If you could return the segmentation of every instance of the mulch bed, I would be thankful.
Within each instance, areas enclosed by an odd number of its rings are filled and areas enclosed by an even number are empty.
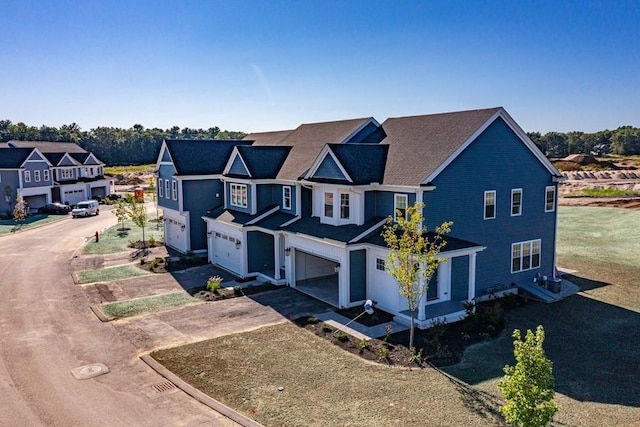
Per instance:
[[[179,271],[198,266],[207,264],[208,261],[204,258],[186,258],[168,262],[164,257],[157,257],[150,260],[142,259],[139,267],[147,271],[158,274]]]
[[[204,301],[215,301],[257,294],[263,292],[279,289],[282,288],[269,284],[262,285],[259,285],[242,288],[237,286],[235,287],[230,287],[220,288],[214,292],[205,289],[197,290],[193,295],[194,297],[202,299]]]
[[[426,330],[415,329],[414,344],[418,355],[413,357],[408,347],[409,331],[394,333],[391,329],[386,337],[364,341],[359,340],[333,328],[312,316],[295,319],[295,324],[329,341],[347,351],[363,358],[385,364],[406,367],[422,367],[429,365],[440,367],[453,365],[460,361],[465,350],[469,345],[498,336],[504,328],[509,310],[526,303],[526,300],[518,296],[510,296],[502,299],[479,303],[476,308],[476,312],[461,321],[449,324],[437,324]]]

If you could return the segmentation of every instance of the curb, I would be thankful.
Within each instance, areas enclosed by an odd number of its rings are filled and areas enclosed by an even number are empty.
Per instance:
[[[111,318],[107,317],[101,309],[99,305],[91,305],[90,308],[91,310],[101,322],[106,323],[117,319],[115,318]]]
[[[143,354],[139,358],[156,372],[174,384],[184,392],[203,404],[241,425],[245,427],[265,427],[261,424],[243,415],[229,407],[198,390],[178,377],[159,363],[149,354]]]

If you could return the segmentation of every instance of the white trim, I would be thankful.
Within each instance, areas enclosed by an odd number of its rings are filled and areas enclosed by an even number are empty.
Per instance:
[[[393,198],[394,205],[393,210],[393,217],[394,221],[397,221],[397,198],[402,196],[405,200],[405,209],[404,207],[405,213],[405,220],[407,217],[407,211],[409,207],[408,195],[406,194],[398,193],[394,193]]]
[[[233,207],[243,208],[244,209],[248,208],[248,202],[249,204],[248,195],[248,185],[244,183],[230,182],[229,185],[229,205]],[[236,194],[234,203],[234,187]],[[242,197],[242,191],[244,188],[244,197]],[[240,191],[239,196],[236,192]],[[242,203],[244,198],[244,204]]]
[[[353,181],[349,175],[341,164],[338,160],[333,152],[327,143],[323,148],[321,152],[316,159],[308,173],[303,177],[306,179],[311,179],[326,157],[328,153],[332,159],[338,167],[341,172],[348,182],[352,183]]]
[[[373,117],[369,117],[366,121],[357,128],[354,131],[341,141],[341,143],[344,143],[350,139],[358,133],[368,125],[372,123],[377,127],[379,128],[381,126],[379,122],[374,118]]]
[[[421,183],[426,184],[432,181],[448,166],[476,139],[498,118],[502,118],[507,125],[551,174],[555,177],[561,176],[561,174],[536,146],[533,142],[507,112],[501,107],[443,162],[429,175]]]
[[[293,207],[292,200],[292,186],[288,185],[283,185],[282,188],[282,208],[288,210],[292,210],[292,205]],[[285,194],[285,190],[288,190],[289,193],[288,198]],[[285,200],[288,200],[288,206],[286,205]]]
[[[510,270],[512,274],[514,274],[532,270],[539,269],[541,265],[542,249],[541,239],[534,239],[530,240],[517,242],[511,244],[510,263],[511,265]],[[513,269],[514,251],[514,247],[519,246],[519,252],[520,268],[516,270]],[[524,252],[525,245],[527,245],[529,249],[529,254],[530,264],[528,268],[523,268]],[[536,266],[533,265],[533,257],[534,253],[533,249],[536,241],[538,245],[538,265]]]
[[[31,181],[31,171],[29,170],[25,170],[23,171],[24,175],[24,182],[26,183],[30,183]]]
[[[254,224],[276,212],[280,209],[279,208],[278,206],[275,207],[267,211],[261,215],[245,223],[245,226],[249,226]]]
[[[381,227],[383,225],[387,222],[387,219],[385,219],[380,221],[373,226],[363,232],[349,241],[348,243],[350,244],[358,241],[372,232],[377,228]]]
[[[557,196],[556,186],[547,186],[545,187],[544,200],[544,210],[546,213],[555,212],[556,208]],[[553,200],[552,207],[551,209],[547,209],[547,198],[549,190],[553,190]]]
[[[170,152],[166,143],[166,140],[163,140],[161,147],[156,164],[155,170],[159,170],[161,165],[169,165],[173,166],[177,173],[177,171],[175,167],[175,165]],[[170,162],[163,162],[162,159],[164,156],[164,152],[166,151],[167,152],[169,156]]]
[[[170,197],[170,181],[168,178],[164,180],[165,190],[165,195],[164,197],[169,200],[171,200]]]
[[[510,213],[512,217],[516,216],[520,216],[522,215],[523,207],[523,189],[521,188],[515,188],[511,190],[511,202]],[[514,213],[514,195],[519,193],[520,197],[517,213]]]
[[[178,199],[178,181],[174,179],[172,179],[171,182],[171,200],[177,201]]]
[[[486,190],[485,192],[484,190],[483,209],[483,219],[486,220],[495,219],[497,215],[497,194],[496,190]],[[487,195],[492,193],[493,195],[493,216],[487,216]]]
[[[240,160],[246,172],[250,178],[252,177],[251,173],[244,160],[237,149],[237,146],[234,146],[231,154],[224,168],[222,174],[226,176],[229,172],[234,162],[236,157],[240,158]]]
[[[164,189],[163,184],[164,186],[164,181],[162,178],[158,177],[157,180],[158,194],[158,198],[164,198]]]

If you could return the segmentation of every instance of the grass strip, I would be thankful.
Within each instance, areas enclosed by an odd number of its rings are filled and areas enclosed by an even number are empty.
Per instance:
[[[79,283],[89,283],[105,281],[109,281],[121,279],[146,275],[151,273],[131,265],[112,267],[94,270],[86,270],[78,272]]]
[[[26,230],[38,226],[53,222],[60,221],[69,217],[66,215],[55,215],[37,214],[28,216],[21,224],[13,219],[0,220],[0,235],[18,231]]]
[[[120,318],[133,316],[146,313],[151,313],[179,307],[190,304],[200,302],[200,300],[192,297],[184,292],[172,293],[117,302],[107,303],[100,306],[105,315],[111,318]]]
[[[142,230],[131,221],[127,220],[124,224],[120,223],[109,228],[100,234],[99,241],[90,240],[83,248],[83,254],[88,255],[117,253],[130,250],[129,243],[142,240]],[[162,225],[155,222],[148,222],[145,228],[145,240],[148,242],[152,241],[159,242],[163,241],[163,229]],[[148,220],[156,219],[154,214],[148,216]],[[105,213],[108,215],[114,215],[111,213]]]
[[[583,188],[585,189],[576,190],[571,192],[565,197],[583,197],[598,198],[615,197],[619,197],[640,196],[640,191],[623,189],[609,188]]]

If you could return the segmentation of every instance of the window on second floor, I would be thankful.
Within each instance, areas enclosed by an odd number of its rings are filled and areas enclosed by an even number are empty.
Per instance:
[[[36,182],[40,182],[41,178],[41,174],[40,170],[34,170],[34,181]]]
[[[490,191],[484,191],[484,219],[494,219],[496,216],[496,193],[495,189]]]
[[[522,189],[512,189],[511,194],[511,216],[517,216],[521,215],[522,211]]]
[[[178,199],[177,192],[177,182],[176,180],[172,180],[172,198],[173,200],[177,200]]]
[[[230,204],[237,207],[246,208],[248,205],[247,184],[235,184],[230,184],[231,195],[230,200]]]
[[[27,183],[31,182],[31,175],[30,171],[26,170],[24,173],[24,181]]]
[[[341,193],[340,196],[340,219],[349,219],[350,217],[350,196],[349,194]]]
[[[553,186],[547,186],[545,192],[545,212],[553,212],[555,209],[555,187]]]
[[[333,218],[333,193],[329,192],[325,192],[324,195],[324,216],[329,218]]]
[[[165,196],[168,200],[170,197],[170,182],[167,178],[164,182],[165,194]]]
[[[43,172],[43,180],[46,181],[50,181],[50,171],[47,169],[46,168]]]
[[[158,178],[157,182],[158,192],[158,196],[159,198],[164,197],[163,184],[163,180],[159,178]]]
[[[60,179],[73,179],[73,169],[61,169],[60,172]]]
[[[404,194],[394,194],[394,219],[397,220],[398,213],[399,211],[400,215],[406,219],[408,202],[408,196]]]
[[[291,196],[291,187],[289,186],[284,186],[282,187],[283,193],[283,208],[286,209],[291,209],[292,205]]]

